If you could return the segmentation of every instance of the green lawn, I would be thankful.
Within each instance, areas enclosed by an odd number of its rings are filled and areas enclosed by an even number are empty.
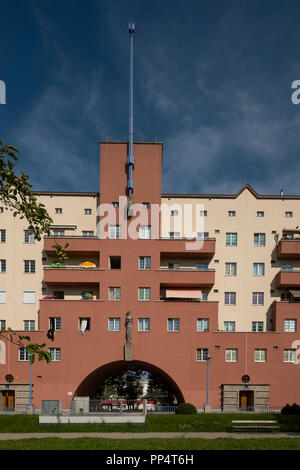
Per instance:
[[[300,438],[276,438],[272,439],[268,438],[254,439],[233,439],[229,438],[221,439],[157,439],[153,438],[149,439],[108,439],[86,438],[64,439],[66,438],[43,438],[41,439],[28,439],[4,441],[0,441],[0,450],[109,450],[113,451],[130,450],[195,450],[300,450]]]
[[[38,416],[22,415],[0,415],[0,432],[12,433],[19,432],[231,432],[231,419],[276,419],[280,424],[280,431],[285,432],[300,432],[300,416],[292,416],[272,414],[261,415],[247,414],[208,414],[186,415],[148,415],[145,424],[97,424],[81,425],[69,424],[61,425],[57,424],[53,425],[39,425]]]

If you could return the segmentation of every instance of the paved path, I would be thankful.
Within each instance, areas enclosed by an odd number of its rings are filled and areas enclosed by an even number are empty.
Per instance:
[[[175,432],[137,433],[107,433],[87,432],[53,433],[46,432],[42,433],[0,433],[0,440],[10,440],[34,438],[40,439],[45,438],[82,438],[121,439],[138,439],[161,438],[199,438],[206,439],[229,438],[241,439],[258,438],[300,438],[300,433],[284,433],[280,432],[276,433],[244,433],[236,432],[238,433],[216,432],[189,432],[185,433]]]

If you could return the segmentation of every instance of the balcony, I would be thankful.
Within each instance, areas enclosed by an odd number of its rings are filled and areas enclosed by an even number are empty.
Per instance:
[[[283,270],[279,271],[276,277],[276,287],[279,288],[300,288],[300,268],[292,268],[294,269],[287,270]]]
[[[187,256],[195,257],[195,256],[203,258],[203,257],[210,258],[214,256],[215,252],[215,244],[216,242],[214,238],[206,238],[202,240],[198,240],[194,238],[161,238],[156,241],[159,243],[159,249],[162,256],[170,256],[176,254],[177,257],[189,257]]]
[[[56,251],[53,245],[58,244],[64,246],[67,242],[69,245],[66,251],[69,256],[75,255],[84,257],[99,256],[100,246],[102,241],[97,237],[89,237],[77,236],[69,237],[71,236],[62,237],[58,237],[44,237],[44,252],[50,256],[54,256]]]
[[[277,246],[277,258],[280,259],[299,259],[300,257],[300,238],[292,238],[290,239],[286,238],[282,238],[279,242]]]
[[[101,271],[104,271],[99,268],[89,268],[89,269],[77,267],[69,267],[67,266],[63,268],[48,267],[44,267],[44,283],[49,286],[58,284],[78,286],[97,285],[100,283],[101,277]]]
[[[157,271],[159,272],[158,276],[160,284],[175,287],[175,286],[188,287],[193,287],[210,288],[214,285],[215,281],[215,269],[206,269],[200,270],[196,268],[184,268],[170,269],[166,267],[162,267]]]

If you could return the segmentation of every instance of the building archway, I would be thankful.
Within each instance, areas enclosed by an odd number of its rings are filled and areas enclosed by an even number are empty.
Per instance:
[[[184,403],[185,401],[182,392],[176,383],[166,372],[154,365],[143,361],[117,361],[108,363],[96,369],[87,376],[79,385],[74,395],[76,397],[93,396],[99,387],[105,380],[107,378],[113,375],[116,375],[125,371],[132,367],[142,370],[150,372],[155,375],[156,375],[162,379],[176,397],[178,403]]]

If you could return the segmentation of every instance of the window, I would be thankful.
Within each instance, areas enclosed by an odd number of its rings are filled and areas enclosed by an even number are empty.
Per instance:
[[[3,213],[4,212],[4,208],[2,207],[0,207],[0,213]]]
[[[55,296],[55,299],[63,300],[64,298],[64,291],[53,291],[53,295]]]
[[[170,215],[173,216],[178,216],[179,215],[179,211],[177,210],[171,210]]]
[[[197,235],[197,239],[203,240],[204,239],[208,239],[209,237],[209,232],[198,232]]]
[[[236,215],[236,211],[234,211],[230,210],[229,212],[228,210],[228,216],[231,217],[235,217]]]
[[[284,332],[296,332],[296,319],[285,319],[284,322]]]
[[[179,318],[169,318],[167,324],[167,331],[171,332],[175,332],[179,331]]]
[[[226,246],[237,246],[237,233],[226,233]]]
[[[151,291],[150,287],[139,287],[138,290],[138,300],[141,301],[150,301]]]
[[[6,261],[5,259],[1,259],[0,262],[0,272],[4,272],[2,273],[6,272]]]
[[[57,362],[61,360],[61,349],[59,348],[49,348],[49,352],[51,357],[51,361],[53,362]]]
[[[224,301],[225,305],[236,305],[236,292],[225,292],[224,295]]]
[[[253,263],[253,276],[264,276],[265,274],[265,264],[263,263]]]
[[[4,229],[0,229],[0,241],[1,243],[5,243],[6,241],[6,230]]]
[[[254,356],[254,361],[257,362],[266,362],[266,349],[255,349]]]
[[[29,361],[29,355],[28,351],[24,348],[19,348],[18,353],[18,360],[21,361]]]
[[[237,349],[226,349],[225,354],[225,361],[228,362],[237,362]]]
[[[114,301],[120,301],[121,297],[121,288],[119,287],[109,287],[109,300]]]
[[[94,235],[94,231],[82,231],[82,236],[85,237],[93,237]]]
[[[197,348],[196,353],[196,361],[199,362],[203,362],[207,360],[208,352],[208,348]]]
[[[149,256],[145,256],[141,257],[140,255],[139,260],[139,270],[150,270],[151,268],[151,257]]]
[[[0,303],[5,304],[6,302],[6,291],[2,290],[0,290]]]
[[[294,349],[284,349],[284,354],[283,358],[284,362],[295,362],[296,356],[296,350]]]
[[[254,236],[254,246],[265,246],[265,233],[255,233]]]
[[[150,331],[150,318],[139,318],[138,321],[138,331],[141,331],[146,332]]]
[[[55,331],[61,331],[61,317],[50,317],[49,320],[49,329],[51,329]]]
[[[208,299],[208,293],[206,292],[202,292],[202,301],[207,301]]]
[[[285,213],[285,217],[293,217],[293,212],[291,211],[286,211]]]
[[[29,230],[24,230],[24,243],[35,243],[35,240],[34,233],[33,233]]]
[[[180,269],[180,264],[178,263],[168,263],[168,269],[171,270],[176,270]]]
[[[120,318],[116,317],[112,317],[108,319],[108,330],[111,331],[120,331]]]
[[[264,293],[262,292],[253,292],[252,295],[252,305],[264,305]]]
[[[264,217],[264,211],[257,211],[257,217]]]
[[[141,208],[146,208],[146,209],[150,207],[150,203],[148,202],[142,202],[141,206],[143,207]]]
[[[35,302],[35,291],[24,291],[23,294],[23,302],[26,304],[34,304]]]
[[[53,229],[53,236],[60,237],[64,237],[65,235],[65,230],[59,229]]]
[[[109,269],[114,270],[120,270],[121,268],[121,256],[110,256],[109,259]]]
[[[151,239],[151,226],[147,225],[141,225],[139,228],[139,238],[142,239]]]
[[[197,263],[197,267],[196,265],[197,270],[203,271],[208,270],[208,263]]]
[[[234,332],[235,330],[235,321],[224,321],[224,331],[227,332]]]
[[[120,239],[121,237],[121,226],[119,225],[110,225],[109,228],[109,238],[112,239]]]
[[[233,262],[225,262],[225,275],[228,276],[236,276],[237,274],[237,263]]]
[[[0,329],[1,331],[6,330],[6,320],[0,320]]]
[[[259,321],[253,321],[252,324],[252,332],[262,332],[263,330],[263,322]]]
[[[90,331],[90,318],[86,317],[82,318],[79,318],[78,326],[79,332],[80,330],[83,334],[86,331]]]
[[[24,260],[24,273],[35,273],[35,260]]]
[[[209,331],[209,319],[205,318],[201,319],[200,317],[198,320],[197,318],[197,332]]]
[[[119,202],[112,202],[112,206],[115,208],[119,208]]]
[[[169,238],[174,239],[179,239],[181,235],[180,232],[169,232]]]
[[[200,210],[200,216],[203,217],[207,216],[207,210]]]
[[[33,320],[24,320],[24,331],[34,331],[35,329],[35,321]]]
[[[55,213],[58,214],[62,214],[63,210],[62,212],[62,208],[55,208]]]
[[[284,271],[292,271],[293,269],[293,265],[289,264],[285,264],[287,265],[281,265],[281,270]]]
[[[92,209],[88,208],[85,208],[84,210],[84,214],[87,215],[91,215],[92,213]]]

